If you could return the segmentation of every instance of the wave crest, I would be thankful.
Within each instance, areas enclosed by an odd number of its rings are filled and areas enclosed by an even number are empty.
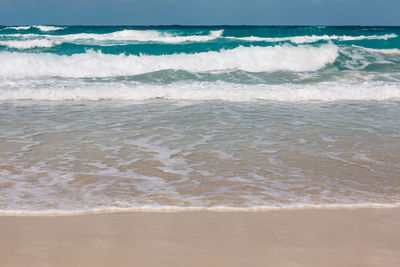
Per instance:
[[[0,41],[0,46],[6,46],[10,48],[23,49],[29,49],[39,47],[47,48],[52,47],[61,43],[62,42],[53,41],[46,39],[36,39],[32,40],[14,40],[4,41]]]
[[[101,34],[89,33],[85,33],[62,35],[45,35],[46,38],[53,39],[65,42],[88,44],[103,45],[109,45],[108,41],[113,45],[117,45],[119,40],[124,42],[119,44],[127,44],[125,42],[132,41],[137,42],[152,42],[169,43],[200,42],[205,42],[213,40],[222,36],[223,30],[212,31],[207,35],[199,35],[177,36],[166,32],[162,32],[155,30],[133,30],[128,29],[110,33]]]
[[[363,35],[359,36],[348,36],[324,35],[320,36],[314,35],[309,36],[305,35],[305,36],[281,37],[274,38],[270,37],[258,37],[254,36],[246,37],[226,37],[224,38],[246,41],[255,41],[276,42],[289,41],[293,43],[299,44],[306,43],[311,43],[323,40],[327,41],[331,40],[346,41],[369,40],[377,39],[380,40],[385,40],[398,37],[396,34],[387,34],[383,35],[371,35],[367,36]]]
[[[38,25],[36,26],[31,26],[34,27],[40,30],[41,31],[46,32],[51,31],[55,31],[65,29],[65,27],[49,26]]]
[[[65,27],[49,26],[39,25],[36,25],[32,26],[13,26],[7,27],[4,29],[22,30],[28,30],[32,28],[32,27],[44,32],[60,30],[65,29]]]
[[[91,40],[92,43],[97,41],[128,41],[151,42],[173,43],[194,42],[204,42],[213,40],[223,35],[223,30],[214,31],[210,31],[209,35],[199,35],[179,36],[175,36],[171,34],[167,33],[160,32],[155,30],[124,30],[105,34],[75,34],[59,36],[56,37],[68,41],[87,40]]]
[[[213,51],[193,54],[178,54],[154,56],[148,55],[142,55],[138,56],[121,54],[119,55],[105,54],[91,50],[83,54],[75,54],[70,56],[45,53],[41,54],[16,53],[6,52],[0,53],[0,77],[34,77],[47,76],[70,77],[100,77],[129,76],[169,69],[176,70],[183,70],[191,72],[223,71],[240,70],[251,72],[264,72],[287,71],[299,72],[306,71],[315,71],[336,60],[338,53],[338,47],[332,44],[326,44],[318,47],[285,45],[270,47],[240,47],[230,50]]]

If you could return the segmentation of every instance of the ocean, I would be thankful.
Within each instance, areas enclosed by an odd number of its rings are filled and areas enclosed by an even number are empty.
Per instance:
[[[0,26],[0,214],[70,214],[117,211],[230,210],[259,210],[293,208],[311,208],[392,207],[400,205],[400,27],[260,26]]]

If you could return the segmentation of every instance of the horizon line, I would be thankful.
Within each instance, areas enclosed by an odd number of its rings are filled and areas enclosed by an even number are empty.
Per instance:
[[[343,24],[339,25],[327,24],[269,24],[209,24],[107,24],[46,24],[2,24],[0,27],[4,27],[33,26],[73,26],[106,27],[116,27],[120,26],[141,27],[311,27],[372,27],[400,27],[400,25],[388,25],[372,24],[368,25],[354,24]]]

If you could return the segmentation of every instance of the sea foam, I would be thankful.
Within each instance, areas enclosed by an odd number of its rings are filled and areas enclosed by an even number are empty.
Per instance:
[[[34,39],[32,40],[16,40],[0,41],[0,46],[6,46],[10,48],[23,49],[29,49],[38,47],[42,47],[47,48],[52,47],[61,43],[61,42],[58,41],[54,41],[46,39]]]
[[[34,27],[40,30],[41,31],[46,32],[51,31],[55,31],[65,29],[65,27],[49,26],[38,25],[34,26],[31,27]]]
[[[332,44],[326,44],[318,47],[285,45],[270,47],[238,47],[233,49],[190,54],[185,53],[159,56],[147,55],[128,55],[122,54],[118,55],[106,54],[90,50],[83,54],[65,55],[58,55],[46,53],[36,54],[5,52],[0,53],[0,77],[35,77],[46,76],[69,77],[106,77],[135,75],[169,69],[176,70],[183,70],[191,72],[223,71],[240,70],[251,72],[264,72],[287,71],[299,72],[306,71],[315,71],[322,68],[327,64],[334,62],[338,55],[338,47]]]
[[[31,81],[18,85],[7,83],[0,84],[0,100],[45,100],[50,101],[83,100],[97,101],[102,100],[122,100],[139,101],[155,99],[205,101],[212,100],[235,101],[278,101],[287,102],[310,101],[329,101],[352,100],[360,101],[371,100],[379,101],[400,99],[400,86],[395,83],[371,82],[358,83],[326,82],[302,85],[296,84],[262,85],[248,85],[223,82],[206,82],[176,83],[160,85],[154,84],[144,84],[138,83],[126,84],[118,82],[93,82],[75,81],[68,83],[58,82],[49,86],[36,88],[30,85]]]
[[[23,217],[44,216],[71,216],[80,215],[103,214],[121,213],[142,212],[158,212],[163,213],[182,212],[197,211],[220,212],[253,212],[268,211],[291,210],[310,210],[314,209],[321,210],[358,209],[392,209],[400,207],[400,203],[367,203],[335,204],[307,204],[305,203],[281,205],[263,205],[244,207],[240,207],[221,205],[208,207],[198,206],[183,206],[161,205],[158,206],[146,205],[128,208],[111,207],[64,210],[53,209],[43,210],[4,210],[0,211],[0,216],[19,216]]]
[[[31,28],[31,26],[9,26],[11,27],[6,27],[3,29],[7,29],[20,30],[27,30]]]
[[[223,30],[210,31],[208,35],[193,35],[179,36],[171,33],[154,30],[133,30],[128,29],[109,33],[100,34],[94,33],[84,33],[60,35],[46,34],[35,34],[31,33],[27,34],[23,34],[19,33],[15,34],[2,34],[1,37],[9,37],[28,38],[33,41],[35,37],[39,40],[45,38],[54,43],[69,43],[104,46],[115,45],[123,45],[131,43],[143,42],[164,43],[168,43],[173,44],[189,42],[205,42],[214,40],[222,36]],[[63,29],[50,26],[31,26],[34,27],[40,27],[40,31],[53,31]],[[21,42],[28,40],[20,40]]]
[[[66,42],[79,43],[89,44],[104,45],[106,41],[113,41],[112,45],[116,45],[116,41],[126,41],[120,44],[125,44],[127,41],[144,42],[177,43],[192,42],[205,42],[213,40],[222,36],[223,30],[210,31],[209,35],[196,35],[178,36],[171,33],[158,31],[154,30],[133,30],[128,29],[124,30],[102,34],[89,33],[85,33],[62,35],[43,35],[47,38],[53,39]]]
[[[14,26],[6,27],[5,29],[23,30],[28,30],[32,28],[32,27],[44,32],[60,30],[65,29],[65,27],[49,26],[39,25],[36,25],[32,26]]]
[[[289,41],[293,43],[299,44],[306,43],[311,43],[323,40],[333,40],[346,41],[367,40],[371,40],[375,39],[382,40],[386,40],[391,38],[395,38],[398,36],[395,34],[386,34],[384,35],[373,35],[367,36],[363,35],[359,36],[348,36],[324,35],[320,36],[316,35],[307,36],[279,37],[275,38],[267,37],[258,37],[254,36],[244,37],[224,37],[230,39],[235,39],[245,41],[255,41],[276,42]]]

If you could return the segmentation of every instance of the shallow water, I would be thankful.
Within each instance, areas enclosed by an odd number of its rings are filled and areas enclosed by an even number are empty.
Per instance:
[[[160,27],[156,28],[124,27],[65,27],[59,29],[42,27],[10,28],[3,27],[0,32],[0,208],[2,213],[49,213],[121,209],[208,208],[242,209],[292,207],[317,207],[375,205],[394,206],[400,204],[400,57],[399,28],[388,27],[372,28],[348,27]]]

